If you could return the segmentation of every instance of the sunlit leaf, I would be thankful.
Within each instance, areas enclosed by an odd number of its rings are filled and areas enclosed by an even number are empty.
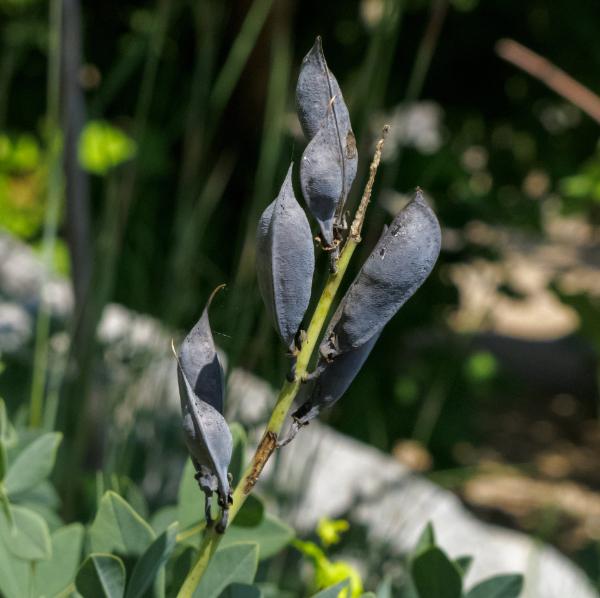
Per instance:
[[[104,121],[90,121],[84,128],[80,136],[78,151],[80,164],[86,170],[94,174],[104,175],[112,168],[132,158],[136,152],[136,146],[135,141],[119,129]]]

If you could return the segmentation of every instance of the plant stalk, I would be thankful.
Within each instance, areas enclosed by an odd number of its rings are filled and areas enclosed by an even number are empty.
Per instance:
[[[62,20],[62,1],[55,0],[49,4],[49,38],[48,45],[49,51],[47,89],[48,153],[48,188],[43,237],[43,254],[44,272],[40,285],[39,307],[37,312],[33,372],[30,398],[29,421],[30,427],[37,428],[41,426],[42,422],[49,354],[48,347],[50,331],[50,314],[44,295],[54,252],[61,209],[63,187],[62,170],[62,143],[60,129],[60,51]]]
[[[281,390],[262,439],[250,463],[233,493],[233,501],[229,513],[230,523],[234,520],[254,486],[271,455],[277,447],[277,440],[293,402],[300,388],[333,302],[354,252],[361,240],[360,235],[367,207],[370,201],[371,193],[385,138],[389,129],[387,124],[376,146],[375,154],[370,169],[370,175],[345,244],[340,254],[336,272],[330,274],[314,312],[297,358],[294,380],[285,382]],[[219,533],[212,527],[206,531],[196,559],[176,598],[188,598],[192,597],[218,546],[223,535]]]

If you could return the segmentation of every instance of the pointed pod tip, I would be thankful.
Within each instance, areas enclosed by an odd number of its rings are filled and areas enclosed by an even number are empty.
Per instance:
[[[305,58],[306,61],[312,55],[316,55],[320,59],[325,60],[324,56],[322,38],[320,35],[315,38],[315,42]]]
[[[218,285],[212,292],[208,299],[205,309],[209,309],[208,308],[211,304],[214,298],[218,293],[220,291],[226,287],[226,283],[221,283],[223,284]]]

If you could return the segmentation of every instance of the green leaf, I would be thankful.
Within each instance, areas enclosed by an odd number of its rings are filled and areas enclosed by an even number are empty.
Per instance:
[[[260,561],[275,555],[287,545],[295,536],[294,530],[276,517],[267,513],[262,520],[257,526],[249,527],[241,527],[234,524],[228,529],[221,542],[221,549],[241,542],[254,542],[258,544]]]
[[[4,488],[0,482],[0,508],[7,519],[7,520],[11,527],[13,526],[12,514],[10,510],[10,502]]]
[[[223,590],[232,583],[253,583],[258,563],[258,545],[254,543],[239,543],[225,548],[216,552],[212,559],[193,596],[197,598],[218,598]]]
[[[517,598],[521,593],[523,586],[523,576],[519,574],[506,574],[492,577],[477,584],[466,594],[465,598]]]
[[[174,523],[153,542],[137,562],[133,570],[127,589],[126,598],[141,598],[157,576],[159,572],[170,556],[176,544],[177,523]]]
[[[102,498],[98,512],[90,530],[90,539],[91,551],[103,553],[114,552],[127,555],[142,555],[155,538],[155,532],[124,499],[112,491],[107,491]]]
[[[163,532],[173,523],[177,521],[177,508],[173,505],[169,505],[158,509],[150,519],[151,528],[152,527],[157,535]]]
[[[260,589],[262,598],[297,598],[297,593],[287,590],[283,590],[275,585],[274,583],[268,582],[261,582],[254,585]]]
[[[204,495],[200,489],[197,482],[194,477],[196,472],[191,460],[188,459],[182,473],[178,494],[177,516],[176,518],[179,523],[182,530],[200,522],[204,517]]]
[[[187,546],[183,546],[182,549],[178,546],[174,557],[167,568],[167,577],[168,587],[173,588],[180,588],[184,582],[195,560],[197,553],[197,549]]]
[[[244,527],[254,527],[260,524],[264,516],[265,510],[263,501],[253,494],[249,494],[235,519],[235,526]]]
[[[34,581],[37,591],[37,595],[53,596],[66,588],[74,580],[80,560],[84,534],[84,527],[80,524],[76,523],[57,530],[51,535],[52,555],[50,560],[40,562],[36,565]]]
[[[30,587],[30,563],[22,559],[16,557],[10,553],[2,538],[0,536],[0,593],[5,598],[22,598],[29,595]]]
[[[418,556],[418,555],[431,548],[435,547],[435,536],[434,529],[431,523],[429,522],[424,529],[421,534],[414,549],[412,554],[413,558]]]
[[[0,483],[4,480],[6,474],[7,468],[7,459],[6,450],[3,442],[0,438]]]
[[[375,593],[371,592],[369,592],[361,594],[360,598],[377,598]]]
[[[310,598],[338,598],[339,593],[344,589],[348,588],[349,584],[349,580],[345,580],[335,585],[328,588],[322,590],[316,594],[315,594]]]
[[[63,520],[59,517],[57,513],[51,509],[42,505],[26,501],[18,504],[22,506],[41,516],[48,527],[50,534],[61,528],[65,525]]]
[[[6,410],[6,405],[4,400],[0,397],[0,442],[6,439],[8,432],[8,418]],[[1,369],[1,363],[0,365],[0,371]]]
[[[262,598],[263,594],[261,590],[258,586],[238,583],[233,583],[225,591],[221,593],[220,598]]]
[[[5,480],[5,485],[7,492],[11,498],[35,486],[48,477],[54,466],[57,450],[62,438],[61,433],[47,433],[39,437],[31,443],[21,452],[10,465]]]
[[[19,504],[27,502],[33,504],[39,504],[55,510],[59,508],[61,503],[60,499],[53,485],[48,480],[43,480],[34,487],[30,488],[26,491],[19,493],[18,500]]]
[[[45,521],[37,514],[22,506],[10,506],[13,524],[9,520],[4,512],[0,510],[0,537],[9,551],[15,556],[27,560],[45,560],[51,558],[52,552],[49,532]]]
[[[411,562],[411,576],[418,594],[420,598],[460,598],[462,591],[462,579],[459,570],[448,558],[444,552],[437,547],[433,547],[422,552]]]
[[[391,579],[388,575],[380,582],[377,588],[376,594],[377,598],[392,598],[392,584]]]
[[[454,561],[454,563],[458,568],[463,578],[467,574],[471,566],[473,561],[473,557],[469,556],[463,556],[457,557]]]
[[[243,473],[245,463],[247,443],[247,435],[243,427],[238,422],[234,422],[229,426],[232,435],[233,443],[233,449],[232,456],[229,468],[233,478],[233,485],[235,486],[240,480]]]
[[[86,559],[80,568],[75,579],[75,586],[80,595],[86,598],[122,598],[125,586],[125,568],[123,562],[119,558],[109,554],[90,554]]]

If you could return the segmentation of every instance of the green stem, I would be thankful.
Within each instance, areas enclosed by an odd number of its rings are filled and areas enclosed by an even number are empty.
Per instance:
[[[233,493],[233,503],[230,509],[229,520],[233,521],[241,508],[270,456],[275,449],[277,437],[281,431],[289,410],[300,388],[301,380],[307,369],[333,301],[357,244],[356,240],[350,237],[340,256],[337,273],[330,275],[317,305],[306,334],[306,338],[297,359],[295,381],[284,383],[266,428],[265,434],[251,462]],[[200,547],[198,556],[178,594],[178,598],[191,598],[223,536],[211,528],[206,534]]]
[[[361,240],[360,236],[366,212],[370,199],[375,176],[380,160],[385,137],[389,129],[387,124],[383,130],[383,134],[376,146],[375,154],[370,167],[370,175],[345,244],[340,254],[336,272],[329,275],[308,327],[301,349],[297,356],[294,380],[285,382],[280,392],[275,406],[272,412],[263,437],[250,463],[233,493],[233,500],[229,513],[230,524],[234,520],[254,486],[269,458],[277,447],[277,439],[285,422],[288,413],[299,390],[331,307],[354,252]],[[196,560],[189,572],[176,598],[191,598],[217,549],[223,535],[218,533],[213,526],[205,534]]]
[[[36,323],[36,333],[33,372],[30,400],[29,422],[31,427],[36,428],[41,426],[48,360],[48,340],[50,329],[50,314],[44,298],[46,284],[53,257],[61,206],[62,192],[62,142],[59,129],[60,109],[59,101],[60,93],[60,46],[62,19],[61,8],[62,2],[55,0],[49,4],[49,55],[47,89],[48,153],[48,191],[43,234],[43,254],[44,272],[40,285],[39,308]]]

